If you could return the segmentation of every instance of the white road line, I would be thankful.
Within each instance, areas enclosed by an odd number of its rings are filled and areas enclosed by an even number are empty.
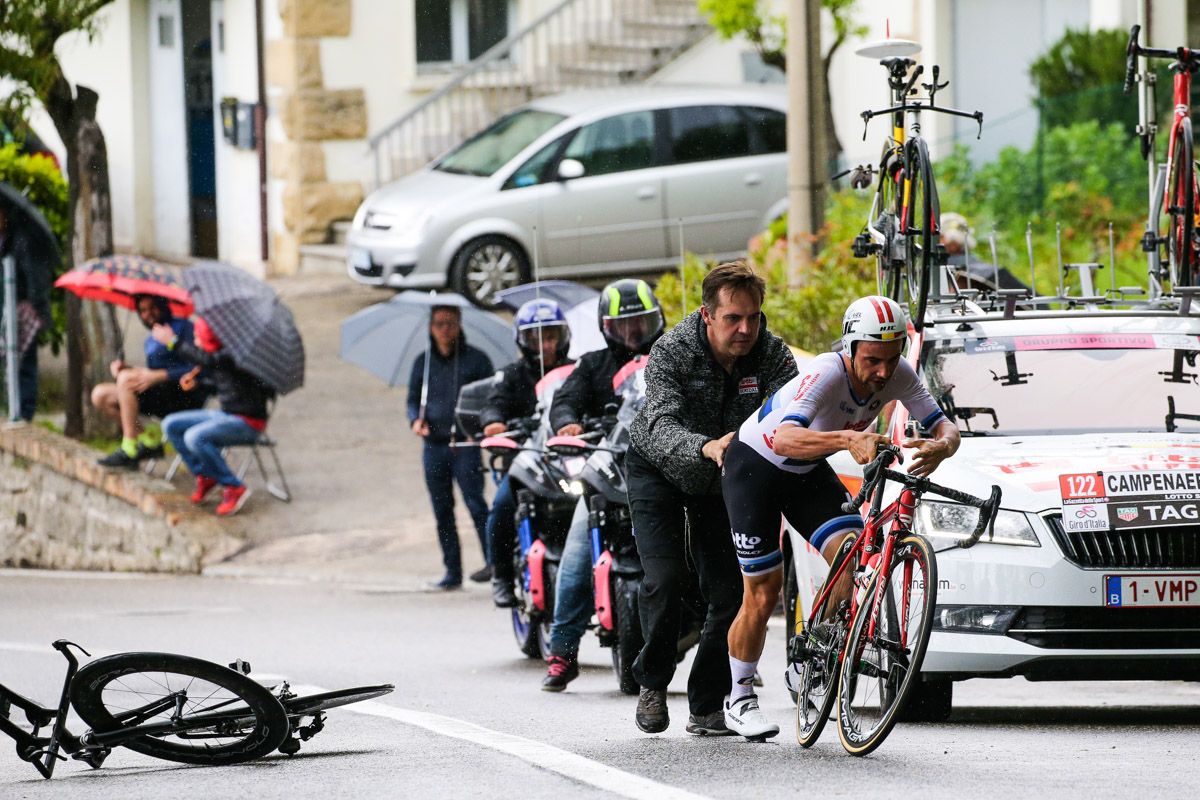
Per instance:
[[[539,767],[617,795],[637,800],[709,800],[704,796],[674,787],[600,763],[545,743],[489,729],[463,720],[436,714],[405,709],[374,701],[365,701],[344,707],[348,711],[388,718],[445,736],[467,741],[511,755]],[[293,686],[291,690],[300,695],[328,691],[317,686]]]
[[[373,701],[363,701],[343,708],[349,711],[391,719],[445,736],[470,742],[511,755],[538,767],[632,800],[709,800],[709,798],[612,767],[542,742],[493,730],[462,720],[446,716],[400,708]],[[0,641],[0,651],[57,655],[48,645]],[[311,685],[293,685],[292,692],[301,695],[320,693],[329,690]],[[253,673],[253,677],[264,683],[278,681],[283,676]],[[92,650],[94,657],[112,653]]]

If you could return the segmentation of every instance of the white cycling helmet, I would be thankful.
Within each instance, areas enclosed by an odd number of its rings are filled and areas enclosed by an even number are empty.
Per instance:
[[[904,338],[907,330],[907,323],[903,312],[898,303],[886,297],[875,295],[861,298],[850,304],[843,317],[842,336],[842,350],[849,356],[853,356],[853,343],[863,341],[891,341]]]

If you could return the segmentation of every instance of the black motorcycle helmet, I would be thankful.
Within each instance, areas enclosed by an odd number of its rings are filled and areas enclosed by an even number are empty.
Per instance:
[[[646,281],[638,279],[622,279],[609,284],[600,294],[598,309],[599,325],[604,338],[611,344],[635,353],[648,354],[651,347],[664,330],[665,322],[661,304]]]

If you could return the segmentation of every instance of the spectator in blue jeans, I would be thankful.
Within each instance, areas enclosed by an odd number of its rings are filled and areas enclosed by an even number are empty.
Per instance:
[[[550,370],[572,363],[567,356],[570,345],[570,330],[565,316],[556,301],[538,298],[527,302],[519,308],[514,318],[514,337],[522,356],[498,372],[480,416],[484,436],[496,436],[508,431],[507,422],[534,415],[537,404],[536,385]],[[498,485],[487,523],[493,601],[498,608],[515,607],[513,552],[517,535],[515,520],[517,505],[507,474]]]
[[[410,377],[407,400],[407,412],[412,432],[424,439],[422,461],[426,483],[434,513],[445,572],[443,578],[429,586],[434,590],[451,590],[461,588],[462,574],[460,542],[454,516],[453,484],[458,484],[477,531],[485,561],[488,556],[486,525],[488,509],[483,496],[484,478],[478,448],[452,448],[452,440],[467,438],[454,419],[454,409],[462,386],[492,376],[493,368],[489,358],[480,350],[467,344],[461,326],[461,310],[453,306],[437,306],[432,309],[430,327],[430,349],[417,358]],[[426,358],[429,358],[428,387],[422,404]]]
[[[204,319],[197,318],[193,327],[195,343],[178,340],[172,327],[158,323],[152,330],[153,338],[197,366],[179,382],[184,391],[194,391],[200,369],[204,368],[220,402],[220,409],[200,409],[176,412],[163,419],[163,433],[179,453],[188,468],[196,478],[196,488],[190,500],[198,505],[218,484],[223,487],[222,499],[216,510],[218,516],[229,516],[241,509],[251,492],[230,469],[221,453],[224,447],[253,444],[265,430],[268,416],[267,402],[275,393],[261,380],[238,367]]]

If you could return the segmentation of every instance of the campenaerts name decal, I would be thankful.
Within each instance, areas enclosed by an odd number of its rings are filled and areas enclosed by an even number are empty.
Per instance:
[[[1061,475],[1059,479],[1063,508],[1063,524],[1066,531],[1114,530],[1163,526],[1192,525],[1200,523],[1200,471],[1194,470],[1163,471],[1099,472]]]

